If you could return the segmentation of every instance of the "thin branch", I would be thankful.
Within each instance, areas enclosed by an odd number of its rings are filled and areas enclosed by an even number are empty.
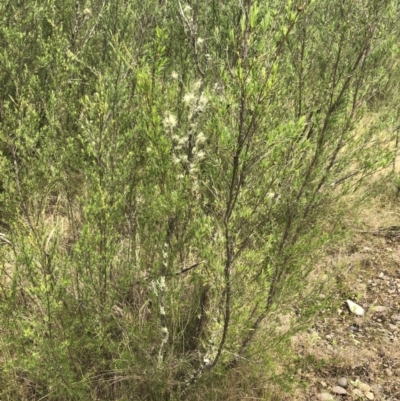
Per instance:
[[[182,269],[175,272],[174,275],[179,275],[187,272],[191,270],[204,263],[205,263],[205,260],[198,262],[188,267],[186,267]]]
[[[0,241],[2,241],[7,244],[14,248],[14,244],[4,236],[6,235],[2,233],[0,233]]]
[[[180,15],[182,19],[190,34],[190,37],[188,37],[192,44],[194,49],[196,67],[198,71],[202,78],[204,78],[205,74],[203,70],[201,69],[199,61],[198,43],[196,30],[193,24],[189,21],[184,12],[182,8],[182,6],[180,0],[178,0],[179,10]]]

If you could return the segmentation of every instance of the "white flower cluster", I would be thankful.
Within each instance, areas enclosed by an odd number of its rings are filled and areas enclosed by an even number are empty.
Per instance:
[[[166,133],[170,137],[172,145],[171,160],[172,164],[178,166],[182,166],[184,170],[177,174],[177,179],[183,179],[185,175],[190,177],[192,194],[196,197],[200,194],[198,175],[201,161],[205,159],[206,155],[204,147],[207,140],[206,135],[200,129],[200,116],[207,109],[208,99],[204,91],[203,80],[197,80],[188,86],[182,99],[186,110],[187,120],[183,119],[178,123],[178,118],[173,112],[169,111],[165,112],[162,123]],[[174,71],[170,74],[172,79],[182,82],[177,72]],[[187,130],[182,129],[186,124]]]
[[[185,94],[183,100],[186,105],[189,109],[189,120],[193,120],[196,115],[204,111],[208,102],[208,98],[204,94],[201,87],[203,81],[199,80],[194,82],[190,91]]]
[[[178,122],[176,117],[173,113],[168,112],[164,115],[163,124],[166,131],[170,132],[173,147],[172,158],[172,163],[176,165],[182,164],[190,176],[194,176],[198,170],[198,162],[204,159],[206,155],[203,148],[206,141],[206,137],[203,132],[199,131],[199,122],[198,116],[205,111],[208,102],[208,98],[203,92],[202,85],[202,81],[198,80],[192,84],[183,97],[183,102],[187,108],[188,112],[189,130],[184,134],[179,134],[176,129]],[[178,73],[174,72],[171,74],[173,79],[179,79]]]
[[[163,124],[165,129],[171,131],[175,128],[177,124],[177,120],[176,116],[169,112],[167,113],[166,113],[163,120]]]
[[[193,196],[197,198],[200,192],[198,175],[199,171],[200,163],[206,156],[204,149],[204,145],[207,139],[204,133],[200,130],[199,123],[199,117],[206,109],[208,103],[208,99],[203,90],[203,82],[199,80],[192,84],[191,88],[185,95],[183,100],[188,109],[189,128],[188,137],[191,141],[191,157],[190,164],[188,167],[188,172],[191,179],[191,188]]]

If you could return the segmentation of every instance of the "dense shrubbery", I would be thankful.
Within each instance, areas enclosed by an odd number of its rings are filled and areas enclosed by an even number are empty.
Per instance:
[[[0,42],[3,50],[0,56],[0,147],[1,187],[0,204],[1,244],[0,399],[5,400],[84,400],[187,399],[195,396],[192,389],[200,385],[205,399],[224,399],[223,386],[228,373],[251,361],[249,369],[267,376],[283,340],[312,316],[317,289],[306,281],[317,251],[340,235],[340,210],[335,202],[392,159],[387,146],[398,119],[398,62],[399,6],[395,0],[313,1],[300,7],[290,1],[257,2],[250,0],[235,2],[140,0],[11,2],[1,4]]]

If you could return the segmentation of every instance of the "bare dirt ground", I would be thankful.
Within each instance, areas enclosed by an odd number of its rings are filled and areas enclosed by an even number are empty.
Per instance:
[[[301,401],[322,400],[328,401],[341,400],[371,400],[400,401],[400,198],[383,196],[379,201],[375,201],[370,207],[359,212],[349,224],[354,227],[354,236],[350,244],[330,257],[330,261],[324,268],[340,266],[334,280],[335,293],[331,308],[320,314],[307,332],[297,335],[293,340],[293,350],[304,358],[304,363],[297,371],[296,380],[305,384],[304,389],[299,389],[289,397],[283,396],[284,400],[297,400]],[[345,300],[351,300],[364,308],[365,315],[360,317],[350,312]]]

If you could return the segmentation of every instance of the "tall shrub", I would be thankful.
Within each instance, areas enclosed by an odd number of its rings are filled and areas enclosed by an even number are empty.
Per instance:
[[[112,2],[48,0],[40,3],[10,1],[1,5],[0,41],[4,50],[0,56],[1,108],[0,142],[2,178],[1,206],[1,354],[3,369],[0,374],[1,399],[105,400],[189,398],[195,386],[207,381],[214,392],[219,382],[215,379],[249,361],[270,368],[280,342],[312,315],[319,286],[307,282],[315,254],[340,233],[340,211],[336,201],[355,189],[367,177],[391,161],[390,142],[394,119],[390,108],[398,98],[391,85],[398,63],[399,8],[395,0],[363,0],[355,2],[310,1],[301,6],[289,1],[193,2],[116,0]],[[387,102],[383,113],[376,105],[380,98]]]

